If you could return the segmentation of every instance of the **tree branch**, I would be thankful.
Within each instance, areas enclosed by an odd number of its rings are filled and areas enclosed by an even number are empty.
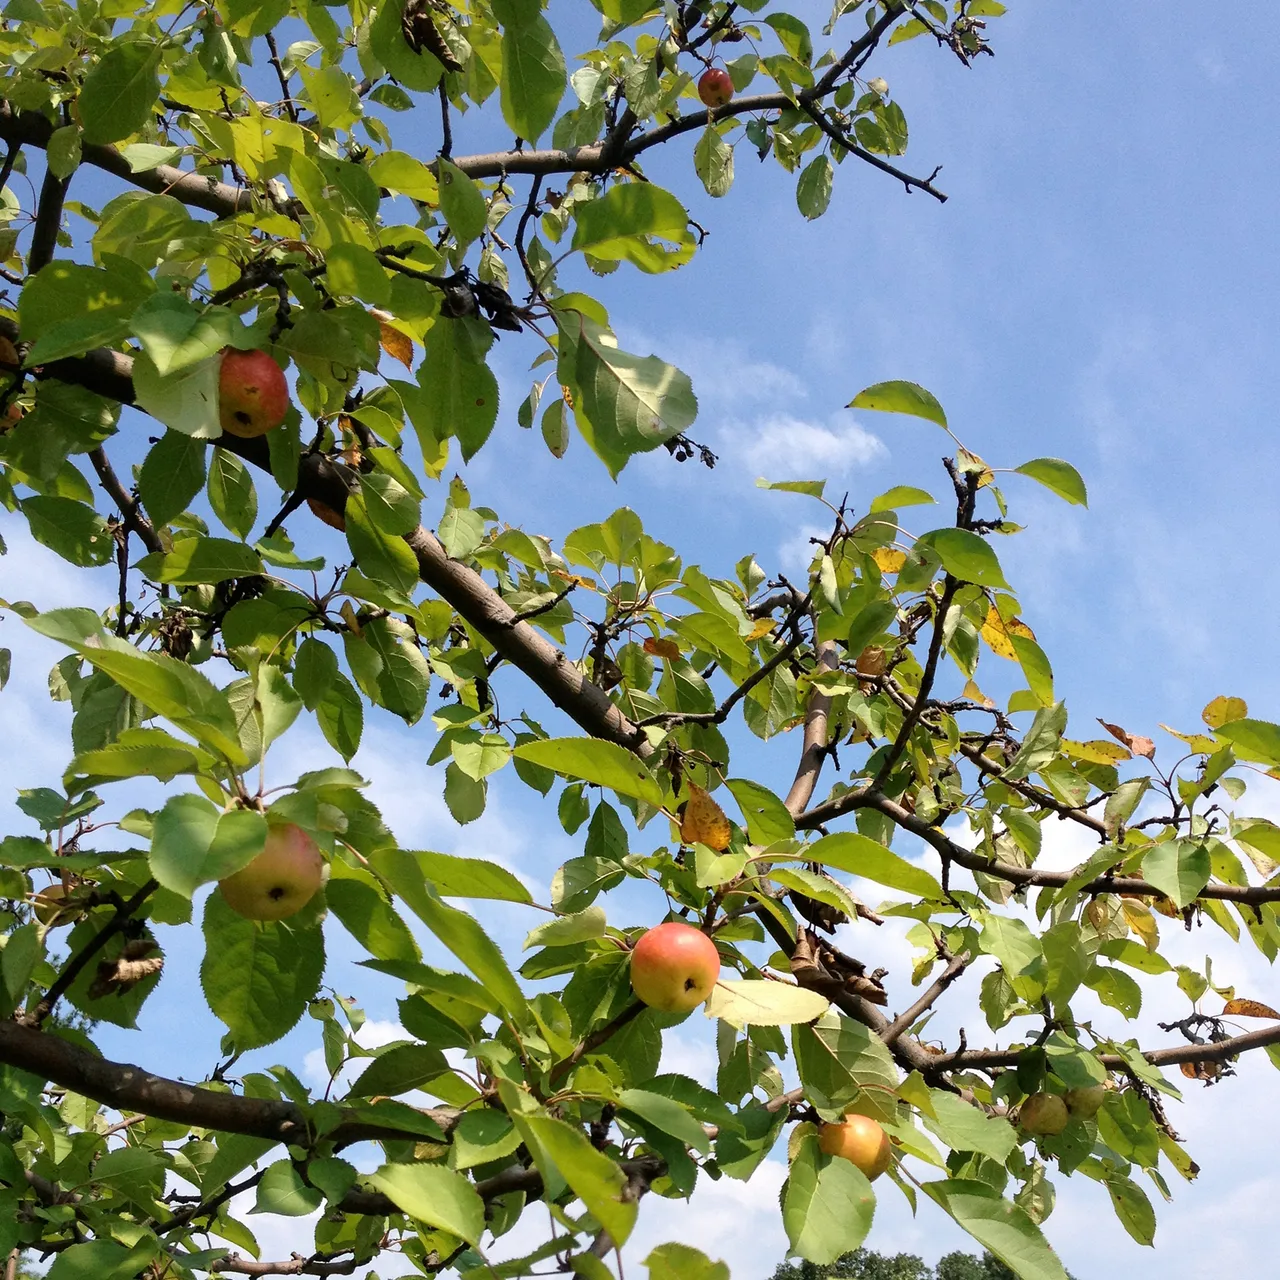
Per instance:
[[[236,1252],[215,1261],[205,1264],[211,1274],[235,1274],[249,1276],[300,1275],[327,1276],[352,1274],[362,1265],[355,1256],[341,1258],[335,1255],[314,1255],[307,1257],[295,1254],[291,1259],[280,1261],[258,1261],[246,1258]]]
[[[900,827],[928,843],[946,860],[1024,888],[1043,887],[1062,887],[1074,877],[1074,871],[1052,871],[1021,867],[987,858],[952,841],[941,830],[918,818],[898,803],[871,787],[863,787],[846,792],[797,816],[797,830],[815,829],[859,808],[872,808],[884,814]],[[1241,886],[1208,884],[1197,897],[1253,905],[1280,901],[1280,886]],[[1083,884],[1077,892],[1090,896],[1113,893],[1163,897],[1163,892],[1143,879],[1103,875]]]
[[[971,959],[966,952],[965,956],[953,957],[939,976],[906,1011],[896,1017],[883,1032],[881,1037],[886,1046],[891,1047],[924,1014],[929,1010],[968,966]]]
[[[101,446],[92,450],[88,455],[103,488],[115,503],[123,518],[124,527],[129,531],[136,533],[150,552],[163,552],[163,545],[152,524],[142,513],[138,501],[126,490],[114,471]]]
[[[793,782],[784,801],[785,806],[794,817],[803,811],[812,798],[828,747],[828,721],[832,698],[815,687],[810,692],[803,733],[802,753]],[[836,671],[839,666],[838,645],[833,641],[821,641],[815,647],[818,674]]]

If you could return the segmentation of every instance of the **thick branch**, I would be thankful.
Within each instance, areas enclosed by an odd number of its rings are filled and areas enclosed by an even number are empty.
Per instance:
[[[814,686],[810,692],[803,733],[802,753],[793,782],[784,803],[793,816],[802,813],[812,797],[828,749],[828,721],[832,698]],[[835,641],[821,641],[816,646],[816,675],[836,671],[839,666],[839,651]]]
[[[85,143],[82,150],[82,162],[92,165],[138,187],[152,192],[172,195],[186,205],[203,209],[220,217],[227,217],[254,209],[255,197],[249,190],[166,165],[135,173],[122,154],[113,146]],[[7,102],[0,102],[0,137],[9,142],[46,148],[55,126],[46,117],[36,112],[17,111]]]
[[[327,1257],[316,1255],[309,1257],[294,1255],[291,1259],[279,1261],[255,1261],[234,1252],[208,1265],[211,1274],[235,1274],[249,1276],[303,1275],[318,1276],[351,1275],[362,1265],[354,1256],[344,1258]]]
[[[109,1107],[193,1126],[287,1143],[306,1141],[307,1122],[301,1109],[290,1102],[265,1100],[218,1092],[151,1074],[136,1066],[105,1060],[56,1035],[6,1021],[0,1023],[0,1062],[22,1069]],[[339,1144],[386,1139],[421,1139],[419,1135],[354,1119],[340,1125],[325,1137]],[[449,1108],[426,1111],[446,1132],[456,1121],[457,1113]]]

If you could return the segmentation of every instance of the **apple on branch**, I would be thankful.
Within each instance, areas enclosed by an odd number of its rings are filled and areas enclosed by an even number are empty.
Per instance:
[[[729,73],[723,68],[709,67],[698,80],[697,89],[700,100],[709,108],[716,108],[729,102],[733,96],[733,85]]]
[[[708,935],[689,925],[676,921],[669,921],[649,930],[640,938],[632,952],[630,966],[632,987],[639,999],[651,1008],[670,1013],[686,1013],[706,1001],[715,985],[720,969],[720,957],[714,942]]]
[[[224,433],[244,438],[259,437],[280,426],[286,418],[290,402],[288,386],[281,366],[268,353],[257,350],[244,351],[228,347],[223,353],[219,371],[219,420]]]
[[[888,1135],[879,1123],[869,1117],[859,1114],[847,1114],[841,1122],[821,1124],[818,1136],[820,1149],[826,1154],[843,1158],[854,1164],[869,1180],[873,1181],[886,1171],[892,1161],[892,1145]]]
[[[219,889],[228,906],[236,913],[251,920],[272,921],[285,919],[299,913],[312,899],[324,880],[325,863],[313,838],[294,823],[271,826],[262,852],[248,865],[219,883]]]
[[[1059,1095],[1040,1092],[1031,1095],[1022,1104],[1019,1110],[1018,1121],[1024,1132],[1036,1136],[1056,1136],[1066,1128],[1070,1118],[1067,1102]]]

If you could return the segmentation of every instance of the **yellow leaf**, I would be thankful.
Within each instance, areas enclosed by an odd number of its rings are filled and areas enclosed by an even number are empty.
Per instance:
[[[1238,1016],[1268,1018],[1280,1020],[1280,1014],[1267,1005],[1250,999],[1237,998],[1228,1000],[1223,1010],[1223,1016]]]
[[[732,833],[729,821],[717,802],[703,789],[690,782],[686,786],[690,797],[682,808],[680,831],[681,840],[685,844],[701,843],[718,853],[728,848]]]
[[[1160,727],[1168,733],[1185,743],[1195,752],[1199,753],[1210,754],[1217,750],[1220,744],[1206,735],[1198,734],[1184,734],[1161,722]]]
[[[353,633],[358,637],[362,636],[363,630],[351,600],[345,600],[340,607],[340,613]]]
[[[1157,949],[1159,938],[1158,927],[1151,912],[1142,902],[1126,898],[1121,901],[1122,912],[1130,930],[1135,933],[1146,948],[1153,952]]]
[[[771,633],[777,624],[771,617],[765,617],[756,622],[745,639],[748,643],[753,642]]]
[[[1153,741],[1149,738],[1133,734],[1117,725],[1109,723],[1099,718],[1098,722],[1114,737],[1130,749],[1134,754],[1150,759],[1154,757],[1155,749]]]
[[[673,639],[647,637],[643,642],[642,648],[646,653],[672,661],[678,659],[680,655],[679,645]]]
[[[1011,637],[1018,636],[1035,641],[1035,635],[1029,626],[1017,618],[1006,620],[1001,617],[996,607],[992,605],[981,628],[981,635],[995,655],[1008,659],[1016,659],[1016,653]]]
[[[1092,740],[1081,742],[1063,738],[1062,745],[1064,749],[1072,758],[1091,763],[1108,765],[1131,759],[1131,753],[1124,747],[1116,743],[1105,740]]]
[[[872,557],[882,572],[887,574],[896,573],[903,567],[906,559],[905,553],[888,547],[877,547],[872,552]]]
[[[1216,729],[1223,725],[1247,717],[1248,707],[1244,700],[1236,697],[1218,696],[1206,705],[1202,712],[1202,718],[1209,727]]]
[[[969,679],[962,690],[961,696],[986,708],[993,708],[996,704],[981,691],[974,681]]]
[[[587,589],[598,592],[599,588],[593,579],[561,570],[550,571],[557,577],[562,580]]]
[[[991,484],[994,478],[993,472],[979,456],[962,447],[958,451],[958,459],[961,471],[967,473],[977,473],[977,487],[981,488]]]

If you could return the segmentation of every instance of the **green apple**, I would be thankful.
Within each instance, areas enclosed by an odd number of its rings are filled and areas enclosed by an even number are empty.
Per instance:
[[[1059,1095],[1040,1092],[1032,1095],[1021,1104],[1018,1119],[1020,1126],[1026,1133],[1038,1136],[1055,1136],[1065,1129],[1070,1118],[1066,1102]]]
[[[1107,1091],[1103,1085],[1069,1089],[1064,1096],[1065,1104],[1071,1116],[1077,1119],[1091,1119],[1097,1114],[1105,1099]]]
[[[630,962],[631,982],[636,995],[646,1005],[664,1012],[688,1012],[706,1000],[715,984],[720,968],[720,957],[713,940],[699,930],[683,923],[672,921],[659,925],[644,934],[633,949]]]

